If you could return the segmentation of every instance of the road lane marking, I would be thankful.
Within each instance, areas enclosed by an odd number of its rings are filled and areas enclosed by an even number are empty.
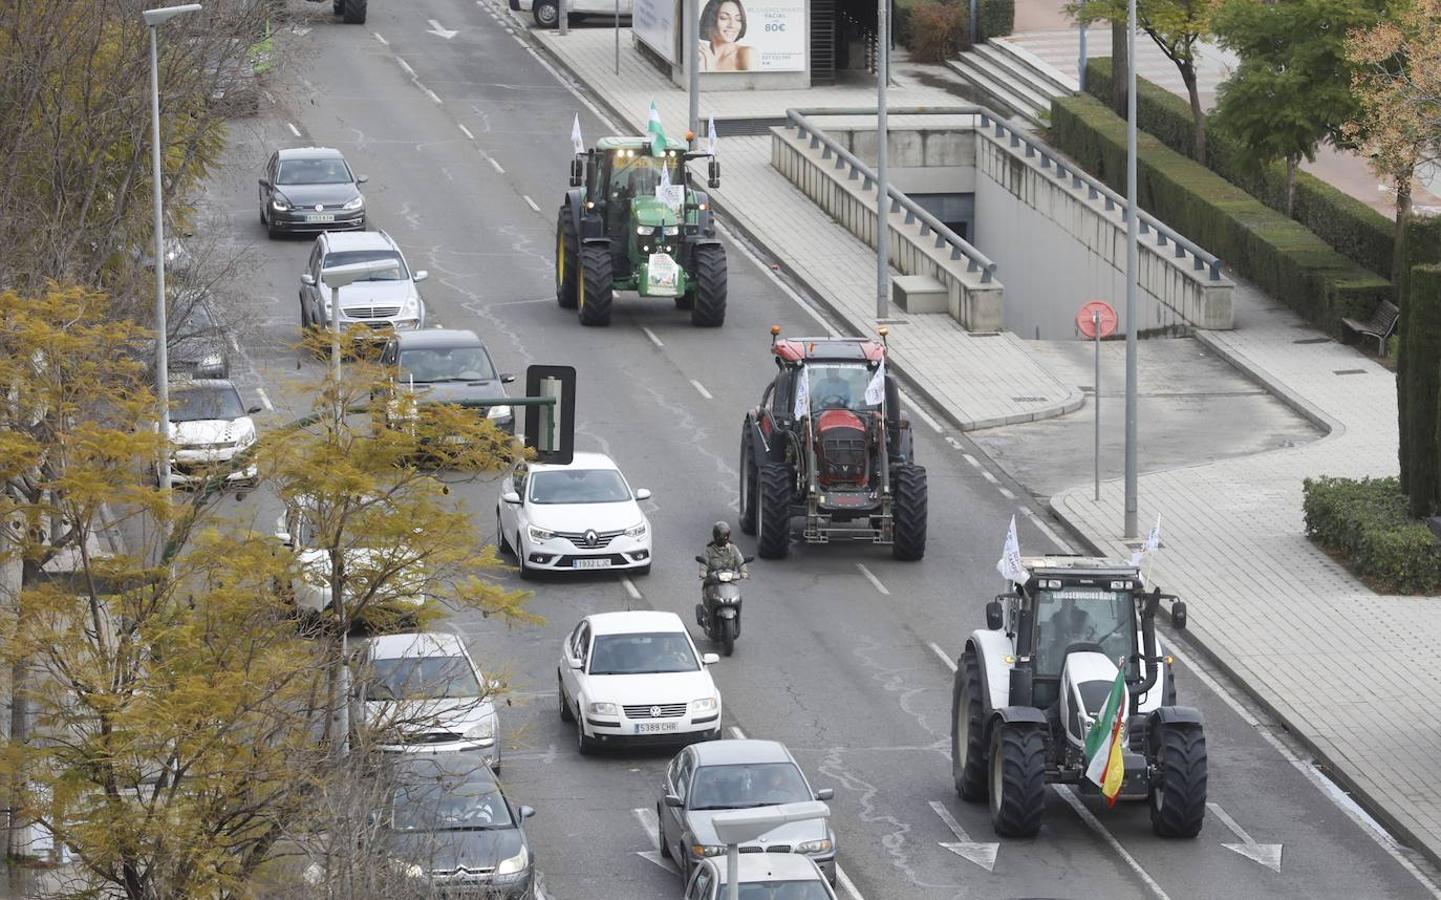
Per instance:
[[[267,393],[263,387],[257,387],[256,391],[262,403],[262,406],[268,411],[273,411],[274,407]]]
[[[389,42],[380,34],[377,32],[371,32],[378,42],[379,42],[383,45],[388,46]]]
[[[1081,801],[1069,785],[1055,785],[1056,790],[1074,810],[1080,818],[1112,848],[1153,893],[1157,900],[1169,900],[1169,896],[1139,863],[1101,823]]]
[[[531,197],[527,195],[523,195],[523,199],[526,203],[534,212],[539,213],[541,212],[540,208]]]
[[[689,379],[692,385],[704,399],[709,400],[714,399],[711,394],[701,383],[694,379]]]
[[[998,486],[998,491],[1005,497],[1010,500],[1016,500],[1016,495],[1005,486]]]
[[[989,482],[993,484],[998,484],[998,479],[988,470],[982,468],[980,471],[982,476]]]
[[[298,138],[302,136],[298,128],[291,122],[285,123],[294,136]]]
[[[993,872],[994,867],[1000,846],[1000,842],[976,842],[971,838],[945,805],[938,801],[930,801],[929,805],[956,838],[955,842],[939,842],[939,846],[983,868],[988,872]]]
[[[1071,553],[1072,549],[1068,542],[1063,539],[1057,532],[1053,530],[1047,522],[1038,515],[1028,506],[1022,505],[1019,509],[1023,516],[1029,519],[1033,525],[1052,541],[1062,553]]]
[[[628,575],[622,575],[620,580],[626,591],[632,600],[641,601],[643,596],[637,587]]]
[[[652,343],[658,348],[662,348],[665,346],[655,333],[648,327],[643,326],[642,329],[645,334]]]
[[[400,66],[413,78],[415,78],[416,74],[412,67],[401,57],[397,55],[395,58]]]
[[[910,397],[903,394],[901,398],[905,404],[909,406],[930,428],[937,433],[942,433],[944,429],[940,422],[933,417],[914,401]]]
[[[474,136],[466,126],[462,123],[457,123],[459,129],[468,139],[473,140],[475,139]]]
[[[972,455],[968,453],[963,453],[963,457],[967,463],[976,468],[982,468],[980,462]]]
[[[679,869],[668,860],[661,856],[658,849],[660,845],[658,818],[654,809],[646,808],[634,808],[632,812],[646,833],[650,843],[655,849],[644,851],[638,851],[637,855],[670,872],[679,874]]]
[[[487,157],[487,160],[497,173],[504,174],[505,170],[497,160],[492,157]]]
[[[442,104],[441,98],[430,89],[417,81],[416,83],[433,102],[437,104]]]
[[[732,726],[730,730],[734,739],[743,740],[747,739],[745,734],[739,726]]]
[[[856,567],[860,572],[871,584],[879,593],[885,596],[889,596],[890,592],[879,579],[862,563],[856,563]]]
[[[841,867],[837,863],[836,868],[837,880],[841,887],[856,900],[864,900],[864,897]]]
[[[928,642],[928,645],[939,658],[946,667],[953,673],[957,670],[957,663],[935,642]]]
[[[1222,842],[1223,847],[1255,861],[1280,875],[1283,845],[1279,843],[1263,844],[1257,842],[1217,803],[1209,801],[1206,805],[1242,843]]]

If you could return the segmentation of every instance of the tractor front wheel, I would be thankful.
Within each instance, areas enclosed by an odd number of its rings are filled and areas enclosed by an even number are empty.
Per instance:
[[[558,305],[563,309],[575,309],[578,304],[578,288],[579,262],[577,258],[577,237],[573,221],[566,206],[561,206],[557,223],[556,254],[556,293]]]
[[[979,665],[975,652],[967,648],[956,672],[953,691],[952,718],[952,748],[953,778],[957,793],[964,800],[975,802],[983,800],[987,797],[987,764]]]
[[[742,533],[755,536],[757,527],[757,470],[753,452],[747,439],[743,435],[740,455],[739,478],[739,525]]]
[[[914,561],[923,558],[926,547],[928,494],[926,469],[921,466],[907,464],[895,467],[892,474],[893,558],[904,561]]]
[[[694,248],[694,274],[696,285],[691,313],[692,325],[699,327],[719,327],[725,322],[728,282],[725,249],[719,244],[704,244]]]
[[[783,464],[767,464],[758,468],[757,541],[758,553],[762,558],[777,559],[786,557],[789,549],[792,490],[792,477],[789,467]]]
[[[1168,838],[1194,838],[1200,833],[1206,809],[1207,787],[1207,752],[1203,727],[1197,723],[1158,723],[1152,734],[1152,745],[1157,773],[1150,788],[1150,806],[1152,827],[1156,835]]]
[[[582,245],[580,253],[581,269],[579,284],[578,317],[583,326],[606,326],[610,324],[613,295],[613,282],[612,263],[609,245],[599,243]]]
[[[1045,747],[1042,729],[1032,724],[1014,725],[998,721],[993,728],[989,754],[990,772],[989,797],[993,826],[997,834],[1004,837],[1032,837],[1039,832],[1045,803]]]

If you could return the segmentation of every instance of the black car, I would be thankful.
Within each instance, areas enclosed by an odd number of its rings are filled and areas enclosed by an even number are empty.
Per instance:
[[[401,865],[408,876],[424,883],[436,896],[484,898],[488,900],[533,900],[535,893],[535,858],[521,823],[535,812],[530,807],[513,805],[503,794],[487,764],[468,753],[409,754],[398,762],[397,784],[382,820],[382,839],[388,856]]]
[[[176,292],[171,302],[167,324],[168,371],[173,375],[185,375],[199,379],[224,379],[229,377],[229,355],[225,332],[216,315],[209,295],[202,290],[184,290]]]
[[[281,149],[272,155],[259,182],[260,218],[272,238],[281,233],[316,233],[324,231],[363,230],[366,224],[365,200],[358,186],[366,182],[366,176],[354,174],[341,152],[332,148],[311,148]]]
[[[382,351],[381,364],[397,369],[396,391],[413,391],[417,405],[428,403],[455,403],[493,399],[508,395],[504,385],[513,381],[515,376],[497,373],[483,341],[473,331],[460,329],[430,329],[396,333]],[[487,416],[502,432],[513,433],[515,424],[513,406],[495,405],[484,409]]]

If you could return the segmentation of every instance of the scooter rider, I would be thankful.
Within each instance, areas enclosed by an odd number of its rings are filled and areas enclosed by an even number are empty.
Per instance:
[[[713,527],[713,540],[706,545],[704,553],[705,564],[698,574],[702,579],[706,579],[718,571],[729,570],[738,572],[741,578],[748,578],[748,567],[741,551],[731,540],[731,528],[726,521],[718,521]]]

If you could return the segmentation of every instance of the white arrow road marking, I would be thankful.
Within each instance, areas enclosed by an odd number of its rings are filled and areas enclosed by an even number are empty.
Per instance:
[[[1281,869],[1283,845],[1279,843],[1271,844],[1259,844],[1217,803],[1208,801],[1207,806],[1242,843],[1223,843],[1222,846],[1256,862],[1279,874]]]
[[[659,839],[658,822],[655,810],[647,808],[635,808],[633,813],[647,834],[652,845],[659,848]],[[658,850],[637,851],[637,855],[649,861],[670,873],[679,875],[680,871],[671,861],[663,858]]]
[[[949,810],[939,801],[930,801],[931,807],[956,838],[957,842],[940,842],[940,846],[974,863],[989,872],[993,871],[1000,844],[996,842],[973,842]]]
[[[431,27],[427,32],[441,37],[447,40],[451,39],[458,34],[458,30],[451,30],[443,28],[436,20],[431,19],[427,21]]]

